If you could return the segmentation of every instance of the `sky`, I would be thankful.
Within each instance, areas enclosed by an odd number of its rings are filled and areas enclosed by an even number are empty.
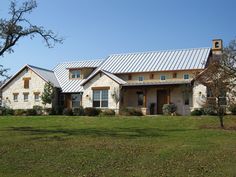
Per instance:
[[[44,27],[53,31],[65,39],[63,44],[58,44],[53,48],[47,48],[41,38],[37,37],[32,40],[28,38],[21,39],[13,49],[15,52],[10,54],[6,53],[0,60],[0,64],[9,69],[8,74],[11,75],[15,73],[26,64],[29,64],[49,69],[53,69],[58,63],[68,61],[103,59],[112,54],[162,50],[187,48],[212,47],[212,39],[223,39],[225,47],[229,41],[236,38],[236,15],[235,10],[236,4],[236,0],[134,0],[37,0],[38,7],[30,14],[25,16],[34,24]],[[0,18],[7,18],[8,14],[9,0],[0,0]],[[24,0],[17,0],[20,5]]]

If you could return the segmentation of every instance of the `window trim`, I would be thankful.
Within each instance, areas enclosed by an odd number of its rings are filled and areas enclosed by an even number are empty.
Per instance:
[[[82,74],[80,69],[69,69],[69,79],[73,79],[71,80],[76,79],[81,79]],[[74,78],[71,76],[74,75],[73,72],[78,72],[78,73],[76,73]],[[79,72],[79,78],[78,76],[77,78],[78,75]]]
[[[19,93],[13,93],[13,100],[14,102],[18,102],[18,97]],[[16,100],[15,98],[16,95]]]
[[[92,106],[95,108],[109,108],[109,89],[93,89],[92,97],[93,95],[92,100]],[[94,100],[94,91],[99,91],[99,100]],[[102,93],[103,91],[107,91],[107,99],[103,99],[102,97]],[[99,107],[95,107],[94,105],[94,101],[99,101]],[[104,101],[107,101],[107,106],[105,107],[102,106],[102,102]]]
[[[40,92],[34,92],[34,100],[35,102],[39,102],[40,100]],[[38,95],[38,99],[36,99],[36,95]]]

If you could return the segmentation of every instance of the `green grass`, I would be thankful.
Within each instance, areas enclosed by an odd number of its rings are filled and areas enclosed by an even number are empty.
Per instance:
[[[217,128],[219,123],[217,117],[145,117],[141,118],[133,117],[130,118],[126,117],[89,118],[85,117],[49,117],[0,117],[0,177],[9,177],[44,176],[57,177],[61,176],[70,177],[94,177],[98,176],[111,177],[126,177],[137,176],[149,177],[162,176],[185,177],[196,176],[219,177],[223,176],[232,177],[236,177],[236,130],[222,130]],[[227,127],[236,127],[236,117],[228,117],[224,120]]]

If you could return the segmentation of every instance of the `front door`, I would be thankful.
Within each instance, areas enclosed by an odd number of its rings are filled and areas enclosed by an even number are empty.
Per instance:
[[[168,101],[167,96],[168,98],[168,94],[167,90],[158,90],[157,93],[157,114],[163,114],[162,108],[165,103],[166,105]]]

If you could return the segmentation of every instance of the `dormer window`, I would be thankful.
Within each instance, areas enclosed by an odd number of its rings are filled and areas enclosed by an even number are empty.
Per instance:
[[[160,78],[160,80],[166,80],[166,76],[165,75],[161,75]]]
[[[70,79],[79,79],[81,75],[80,70],[70,70]]]
[[[138,79],[140,82],[143,81],[144,81],[144,76],[139,76]]]
[[[185,79],[189,79],[189,74],[184,74],[183,78]]]

